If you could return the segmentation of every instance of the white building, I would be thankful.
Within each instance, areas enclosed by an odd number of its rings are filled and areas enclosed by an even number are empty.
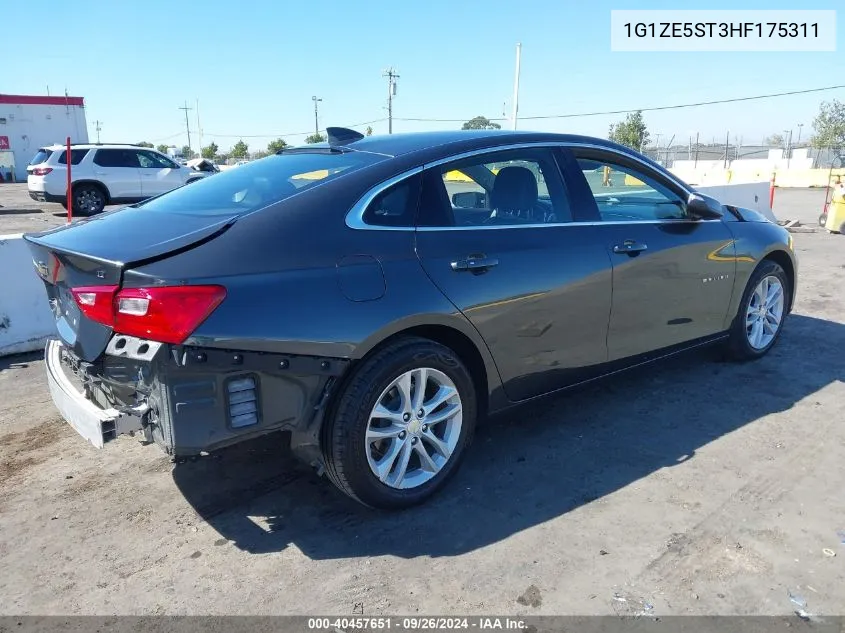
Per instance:
[[[73,143],[88,143],[88,136],[83,97],[66,96],[40,96],[0,94],[0,177],[4,183],[13,180],[19,182],[26,182],[26,166],[40,147],[53,144],[64,144],[68,135]]]

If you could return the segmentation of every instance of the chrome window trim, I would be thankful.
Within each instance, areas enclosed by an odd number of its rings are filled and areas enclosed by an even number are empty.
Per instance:
[[[420,173],[424,170],[424,166],[419,166],[395,176],[369,189],[358,201],[346,215],[346,226],[352,229],[364,230],[399,231],[414,231],[416,227],[396,227],[375,225],[371,225],[364,222],[363,217],[369,205],[373,202],[375,198],[387,189],[404,180]]]
[[[599,222],[574,222],[489,226],[445,227],[392,227],[366,224],[363,219],[366,209],[379,194],[388,188],[427,169],[479,155],[503,151],[539,148],[569,148],[594,149],[637,162],[650,171],[656,171],[652,165],[636,156],[598,144],[560,141],[554,142],[535,141],[526,143],[512,144],[467,151],[421,165],[399,174],[372,187],[356,202],[346,215],[345,222],[348,228],[359,230],[398,231],[431,231],[530,228],[569,226],[609,225],[624,224],[655,224],[685,222],[700,222],[705,220],[693,220],[683,219]],[[665,177],[688,196],[696,191],[679,180],[666,169],[666,175],[658,171],[658,176]]]

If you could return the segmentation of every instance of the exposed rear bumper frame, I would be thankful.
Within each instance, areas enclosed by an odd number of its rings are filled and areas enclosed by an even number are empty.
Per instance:
[[[104,444],[120,435],[127,434],[142,430],[141,409],[136,410],[139,415],[124,412],[113,408],[103,409],[90,400],[69,380],[62,367],[62,356],[63,344],[58,340],[52,340],[47,343],[45,350],[45,362],[48,384],[53,402],[65,420],[83,437],[97,448],[103,448]]]

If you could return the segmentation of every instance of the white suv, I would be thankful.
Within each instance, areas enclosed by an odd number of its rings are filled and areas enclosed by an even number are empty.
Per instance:
[[[130,145],[80,144],[71,146],[72,205],[74,213],[89,215],[101,212],[106,205],[132,203],[159,195],[209,175],[211,172],[202,172],[178,164],[170,158],[153,149]],[[27,180],[30,197],[34,200],[67,204],[67,146],[54,145],[39,149],[27,168]]]

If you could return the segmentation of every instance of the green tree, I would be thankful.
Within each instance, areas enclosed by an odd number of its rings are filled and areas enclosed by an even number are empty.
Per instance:
[[[165,144],[161,144],[156,147],[156,148],[160,153],[167,154],[168,146]]]
[[[263,150],[259,150],[252,155],[252,160],[256,160],[267,157],[267,156],[271,154],[267,151]]]
[[[185,145],[181,149],[182,156],[186,159],[190,159],[194,157],[194,154],[189,146]]]
[[[813,146],[817,148],[831,147],[838,148],[845,146],[845,103],[835,99],[830,102],[823,102],[820,106],[819,112],[813,122],[814,134],[812,141]]]
[[[765,144],[772,147],[784,147],[784,139],[783,135],[779,134],[773,134],[765,139]]]
[[[145,142],[138,142],[136,145],[139,147],[150,148],[154,148],[155,146],[151,143],[147,142],[143,141]]]
[[[306,137],[305,142],[311,144],[324,142],[327,140],[325,136],[319,133],[315,133]]]
[[[201,154],[202,158],[212,160],[217,154],[219,149],[216,143],[212,142],[205,147],[201,149]]]
[[[366,129],[365,134],[367,136],[371,136],[373,133],[373,128],[370,126],[369,125]]]
[[[625,120],[611,125],[609,131],[608,138],[612,141],[633,149],[639,151],[649,143],[650,136],[642,115],[642,111],[637,111],[632,113],[627,114]]]
[[[483,116],[477,116],[462,125],[462,130],[472,130],[501,129],[501,125],[490,120]]]
[[[278,138],[268,143],[267,148],[268,153],[274,154],[283,149],[287,147],[288,145],[282,138]]]
[[[233,158],[243,159],[247,156],[248,152],[248,144],[241,139],[233,146],[229,154]]]

